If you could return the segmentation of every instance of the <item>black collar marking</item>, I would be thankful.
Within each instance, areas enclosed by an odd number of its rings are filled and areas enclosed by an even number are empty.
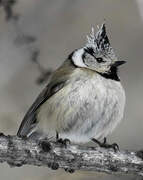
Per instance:
[[[68,58],[73,66],[76,68],[79,66],[75,65],[72,58],[75,51],[73,51],[68,57]]]
[[[118,76],[118,68],[117,67],[113,67],[113,66],[110,68],[110,72],[106,73],[99,73],[100,75],[108,79],[111,79],[116,81],[120,81],[120,78]]]

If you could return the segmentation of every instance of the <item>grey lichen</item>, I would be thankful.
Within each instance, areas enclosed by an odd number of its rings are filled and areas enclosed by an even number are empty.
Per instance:
[[[35,140],[37,141],[31,140],[18,138],[17,136],[5,136],[4,134],[0,134],[0,163],[6,162],[12,167],[19,167],[25,165],[43,166],[51,168],[52,170],[56,170],[62,167],[66,171],[72,173],[76,170],[94,171],[103,172],[111,174],[118,174],[116,173],[125,174],[130,174],[143,175],[143,151],[136,151],[138,152],[130,151],[120,151],[116,152],[111,149],[107,149],[96,147],[89,147],[77,145],[73,145],[69,144],[65,147],[60,144],[53,141],[45,140],[41,141]]]

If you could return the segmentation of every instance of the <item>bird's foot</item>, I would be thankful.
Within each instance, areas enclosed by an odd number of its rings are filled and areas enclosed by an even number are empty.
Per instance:
[[[65,139],[59,138],[59,135],[57,131],[56,136],[56,142],[59,143],[64,146],[67,147],[67,145],[69,145],[71,143],[69,139]]]
[[[67,147],[67,145],[69,145],[71,143],[69,139],[65,139],[59,138],[61,139],[57,139],[56,142],[59,143],[64,146]]]
[[[109,144],[108,145],[107,140],[105,137],[104,140],[105,141],[101,142],[99,141],[93,138],[92,137],[92,141],[98,144],[100,147],[107,148],[107,149],[112,148],[115,152],[119,151],[119,147],[117,143]]]
[[[65,171],[69,173],[74,173],[76,171],[74,169],[66,168],[65,167]]]

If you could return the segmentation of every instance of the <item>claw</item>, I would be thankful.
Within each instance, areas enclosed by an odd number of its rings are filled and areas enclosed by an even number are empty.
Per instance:
[[[119,147],[117,143],[114,143],[110,145],[111,147],[111,149],[112,147],[115,152],[119,151]]]
[[[60,134],[56,133],[56,142],[61,144],[65,146],[66,148],[68,144],[69,145],[71,143],[69,139],[64,139],[60,138],[59,140],[59,135]]]
[[[74,173],[76,171],[73,169],[65,168],[65,171],[69,173]]]
[[[65,146],[66,147],[68,147],[66,146],[70,144],[70,140],[68,139],[60,139],[62,138],[58,139],[57,140],[56,142],[61,144]]]
[[[110,148],[112,148],[115,152],[119,151],[119,145],[118,147],[117,143],[109,144],[107,144],[107,140],[105,137],[103,143],[93,138],[91,140],[96,143],[101,147],[109,149]]]

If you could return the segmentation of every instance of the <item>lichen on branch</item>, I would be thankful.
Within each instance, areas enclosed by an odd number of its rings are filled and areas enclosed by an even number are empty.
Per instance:
[[[13,166],[19,167],[25,165],[41,166],[45,166],[55,170],[59,168],[62,168],[69,172],[74,172],[75,170],[94,171],[103,172],[111,174],[118,174],[116,173],[125,174],[134,174],[143,176],[143,151],[120,151],[116,152],[111,149],[106,149],[98,147],[87,147],[83,145],[76,145],[68,144],[65,148],[65,146],[59,143],[49,140],[40,140],[22,139],[15,136],[5,136],[4,134],[0,134],[0,163],[7,162],[10,166],[15,167]]]

